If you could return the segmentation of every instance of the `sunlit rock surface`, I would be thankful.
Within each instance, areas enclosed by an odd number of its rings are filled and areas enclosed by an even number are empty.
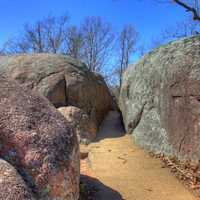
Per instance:
[[[127,132],[132,133],[136,143],[149,150],[158,153],[164,153],[168,155],[173,155],[177,156],[181,159],[190,159],[194,162],[200,160],[200,36],[196,36],[194,37],[188,38],[176,41],[154,50],[145,56],[134,65],[130,65],[124,74],[122,87],[120,97],[120,106],[123,116],[125,125]]]

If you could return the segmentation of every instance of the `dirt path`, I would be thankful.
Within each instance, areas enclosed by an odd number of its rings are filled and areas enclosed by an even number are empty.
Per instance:
[[[90,165],[84,165],[86,169],[82,173],[93,177],[92,182],[97,184],[100,189],[95,198],[95,199],[110,200],[187,200],[198,200],[170,173],[169,169],[162,168],[159,160],[151,158],[148,153],[134,145],[129,135],[123,135],[123,130],[120,124],[119,114],[111,112],[106,119],[103,124],[96,142],[88,146]]]

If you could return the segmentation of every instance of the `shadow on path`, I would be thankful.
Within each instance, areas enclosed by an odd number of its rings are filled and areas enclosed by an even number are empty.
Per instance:
[[[124,126],[123,125],[122,118],[120,113],[116,111],[110,111],[102,123],[100,128],[97,134],[97,138],[95,139],[94,143],[107,138],[114,138],[123,137],[125,134]]]
[[[84,193],[82,190],[81,194],[82,193],[80,200],[123,200],[122,196],[116,191],[109,187],[105,185],[97,179],[95,178],[83,175],[81,175],[81,184],[85,185],[84,186]]]

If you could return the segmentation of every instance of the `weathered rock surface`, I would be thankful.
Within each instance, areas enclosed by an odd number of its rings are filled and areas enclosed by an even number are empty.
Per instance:
[[[62,107],[58,109],[61,112],[68,122],[70,122],[75,128],[79,143],[87,144],[94,140],[96,136],[97,128],[95,124],[84,111],[76,107],[72,106],[67,106],[69,107]]]
[[[15,168],[5,161],[1,159],[0,160],[0,199],[3,200],[34,200],[34,199],[31,193],[30,189],[28,189],[24,181],[20,175],[18,173]]]
[[[85,65],[73,59],[66,56],[61,55],[43,54],[35,54],[32,55],[4,56],[0,57],[0,74],[6,74],[13,79],[17,80],[21,84],[33,90],[38,91],[50,100],[56,107],[69,106],[69,105],[78,107],[86,112],[98,127],[102,121],[109,110],[113,109],[114,105],[113,100],[105,83],[102,77],[94,73],[92,73],[87,69]]]
[[[32,92],[19,85],[15,81],[5,78],[0,75],[0,153],[0,157],[12,164],[16,168],[23,178],[28,186],[36,196],[36,199],[61,200],[77,200],[79,195],[79,150],[77,138],[75,132],[71,126],[59,112],[52,105],[47,99]]]
[[[134,138],[136,143],[149,150],[159,153],[161,152],[169,155],[173,155],[177,156],[181,159],[190,159],[194,162],[200,160],[200,39],[199,35],[194,37],[188,38],[173,42],[167,45],[154,50],[141,59],[137,64],[129,66],[123,77],[123,83],[120,96],[120,107],[123,115],[125,126],[128,132],[133,133]]]

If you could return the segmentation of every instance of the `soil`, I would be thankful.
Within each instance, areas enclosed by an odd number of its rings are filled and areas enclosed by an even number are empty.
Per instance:
[[[104,121],[98,134],[98,137],[95,142],[87,146],[81,146],[81,152],[88,152],[88,157],[81,160],[81,179],[86,189],[94,191],[90,193],[88,200],[163,200],[196,200],[199,198],[196,197],[187,189],[173,175],[168,168],[163,168],[163,163],[158,159],[151,157],[148,152],[145,151],[133,143],[133,140],[130,135],[126,135],[122,125],[119,113],[115,112],[110,112],[106,119]]]

